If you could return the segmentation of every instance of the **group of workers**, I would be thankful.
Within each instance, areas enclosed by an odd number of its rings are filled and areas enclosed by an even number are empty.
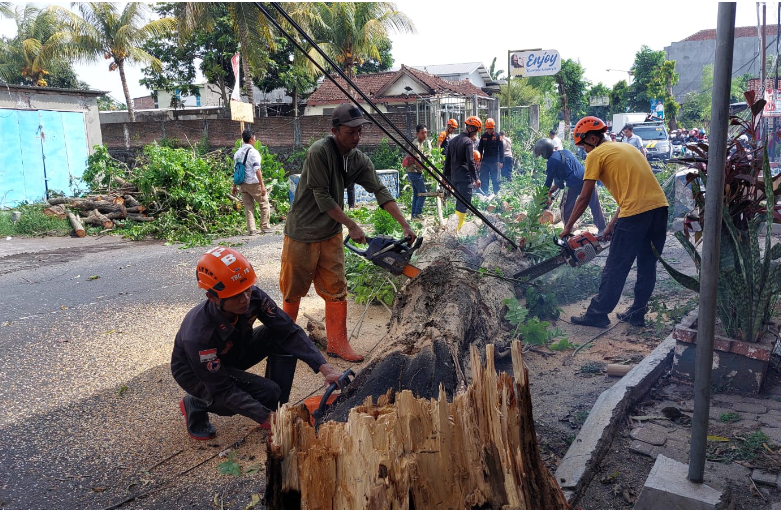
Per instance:
[[[367,239],[361,227],[344,213],[345,188],[356,182],[375,195],[378,204],[398,222],[410,243],[417,238],[392,196],[378,178],[370,158],[357,149],[366,120],[359,109],[349,103],[338,106],[332,114],[331,135],[316,142],[308,149],[296,193],[285,225],[279,282],[282,308],[258,286],[252,264],[238,251],[222,246],[209,249],[196,264],[197,286],[205,291],[205,300],[187,313],[176,336],[171,361],[172,376],[186,393],[179,403],[189,436],[205,441],[217,435],[208,413],[224,416],[239,414],[255,420],[263,428],[269,428],[275,409],[289,398],[298,359],[323,376],[326,385],[339,381],[340,373],[329,364],[296,322],[301,299],[312,285],[325,302],[327,355],[358,363],[364,358],[351,348],[347,335],[347,290],[342,239],[345,226],[354,242],[362,244]],[[656,278],[654,247],[660,254],[664,246],[667,220],[667,200],[644,157],[629,145],[605,140],[606,123],[595,117],[585,117],[574,126],[574,140],[589,154],[584,168],[568,150],[557,148],[554,141],[546,138],[536,145],[534,153],[548,159],[548,185],[567,186],[573,192],[561,237],[570,236],[573,226],[590,204],[604,240],[613,238],[598,293],[583,316],[571,318],[577,325],[606,327],[634,260],[638,260],[634,304],[617,318],[642,326]],[[474,189],[480,188],[482,180],[475,164],[475,142],[482,127],[479,117],[468,117],[461,134],[438,141],[447,147],[444,174],[460,195],[456,211],[461,225]],[[619,204],[619,211],[606,227],[595,198],[595,182],[601,181]],[[485,163],[487,146],[498,169],[497,145],[503,139],[487,129],[482,155]],[[263,360],[267,360],[265,377],[247,371]],[[425,128],[419,129],[418,144],[425,149]],[[254,135],[245,132],[244,141],[250,143]]]

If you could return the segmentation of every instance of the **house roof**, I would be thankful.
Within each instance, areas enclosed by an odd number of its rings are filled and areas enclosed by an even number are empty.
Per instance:
[[[709,40],[715,40],[716,36],[716,29],[705,29],[707,30],[702,30],[684,39],[680,42],[700,41]],[[744,27],[735,27],[734,38],[757,37],[758,35],[758,30],[756,26],[746,26]],[[778,25],[766,25],[765,30],[765,35],[774,36],[778,33]]]
[[[417,96],[456,95],[469,96],[476,95],[487,97],[487,94],[467,80],[449,82],[423,71],[402,65],[398,71],[357,75],[354,80],[355,85],[375,102],[384,102],[415,101]],[[349,101],[344,94],[329,80],[324,80],[313,94],[307,100],[307,105],[337,104]],[[383,94],[395,82],[403,76],[408,76],[420,84],[422,88],[427,89],[427,93],[410,96],[400,95],[391,96]],[[347,90],[347,83],[340,78],[336,79]]]
[[[74,95],[101,96],[109,93],[106,91],[91,90],[79,89],[73,89],[50,87],[42,87],[22,85],[17,85],[3,84],[0,89],[12,90],[20,92],[34,92],[38,93],[42,92],[47,93],[55,93],[67,95]]]

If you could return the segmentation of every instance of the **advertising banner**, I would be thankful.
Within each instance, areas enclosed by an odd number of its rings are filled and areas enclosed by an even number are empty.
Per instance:
[[[560,71],[561,67],[560,55],[557,50],[533,50],[531,51],[522,51],[510,52],[510,57],[509,68],[511,77],[521,77],[544,76],[554,75]]]
[[[664,120],[664,101],[657,99],[650,99],[650,115],[657,119]]]
[[[231,59],[231,64],[235,79],[235,83],[234,88],[231,95],[231,101],[241,101],[240,94],[241,85],[240,76],[239,63],[240,65],[240,53],[236,53]]]

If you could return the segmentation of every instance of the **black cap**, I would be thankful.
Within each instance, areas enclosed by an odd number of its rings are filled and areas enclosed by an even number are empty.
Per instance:
[[[336,127],[342,125],[350,127],[355,127],[372,122],[364,118],[360,109],[350,103],[343,103],[335,109],[332,115],[332,127]]]

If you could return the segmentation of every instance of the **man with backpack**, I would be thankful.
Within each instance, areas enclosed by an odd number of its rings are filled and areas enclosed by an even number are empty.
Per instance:
[[[242,136],[244,144],[234,155],[234,184],[232,190],[233,194],[240,190],[245,211],[248,235],[256,235],[255,210],[255,202],[260,206],[260,228],[263,233],[273,232],[269,224],[270,212],[270,205],[261,170],[261,155],[254,147],[256,138],[252,129],[245,129]]]

